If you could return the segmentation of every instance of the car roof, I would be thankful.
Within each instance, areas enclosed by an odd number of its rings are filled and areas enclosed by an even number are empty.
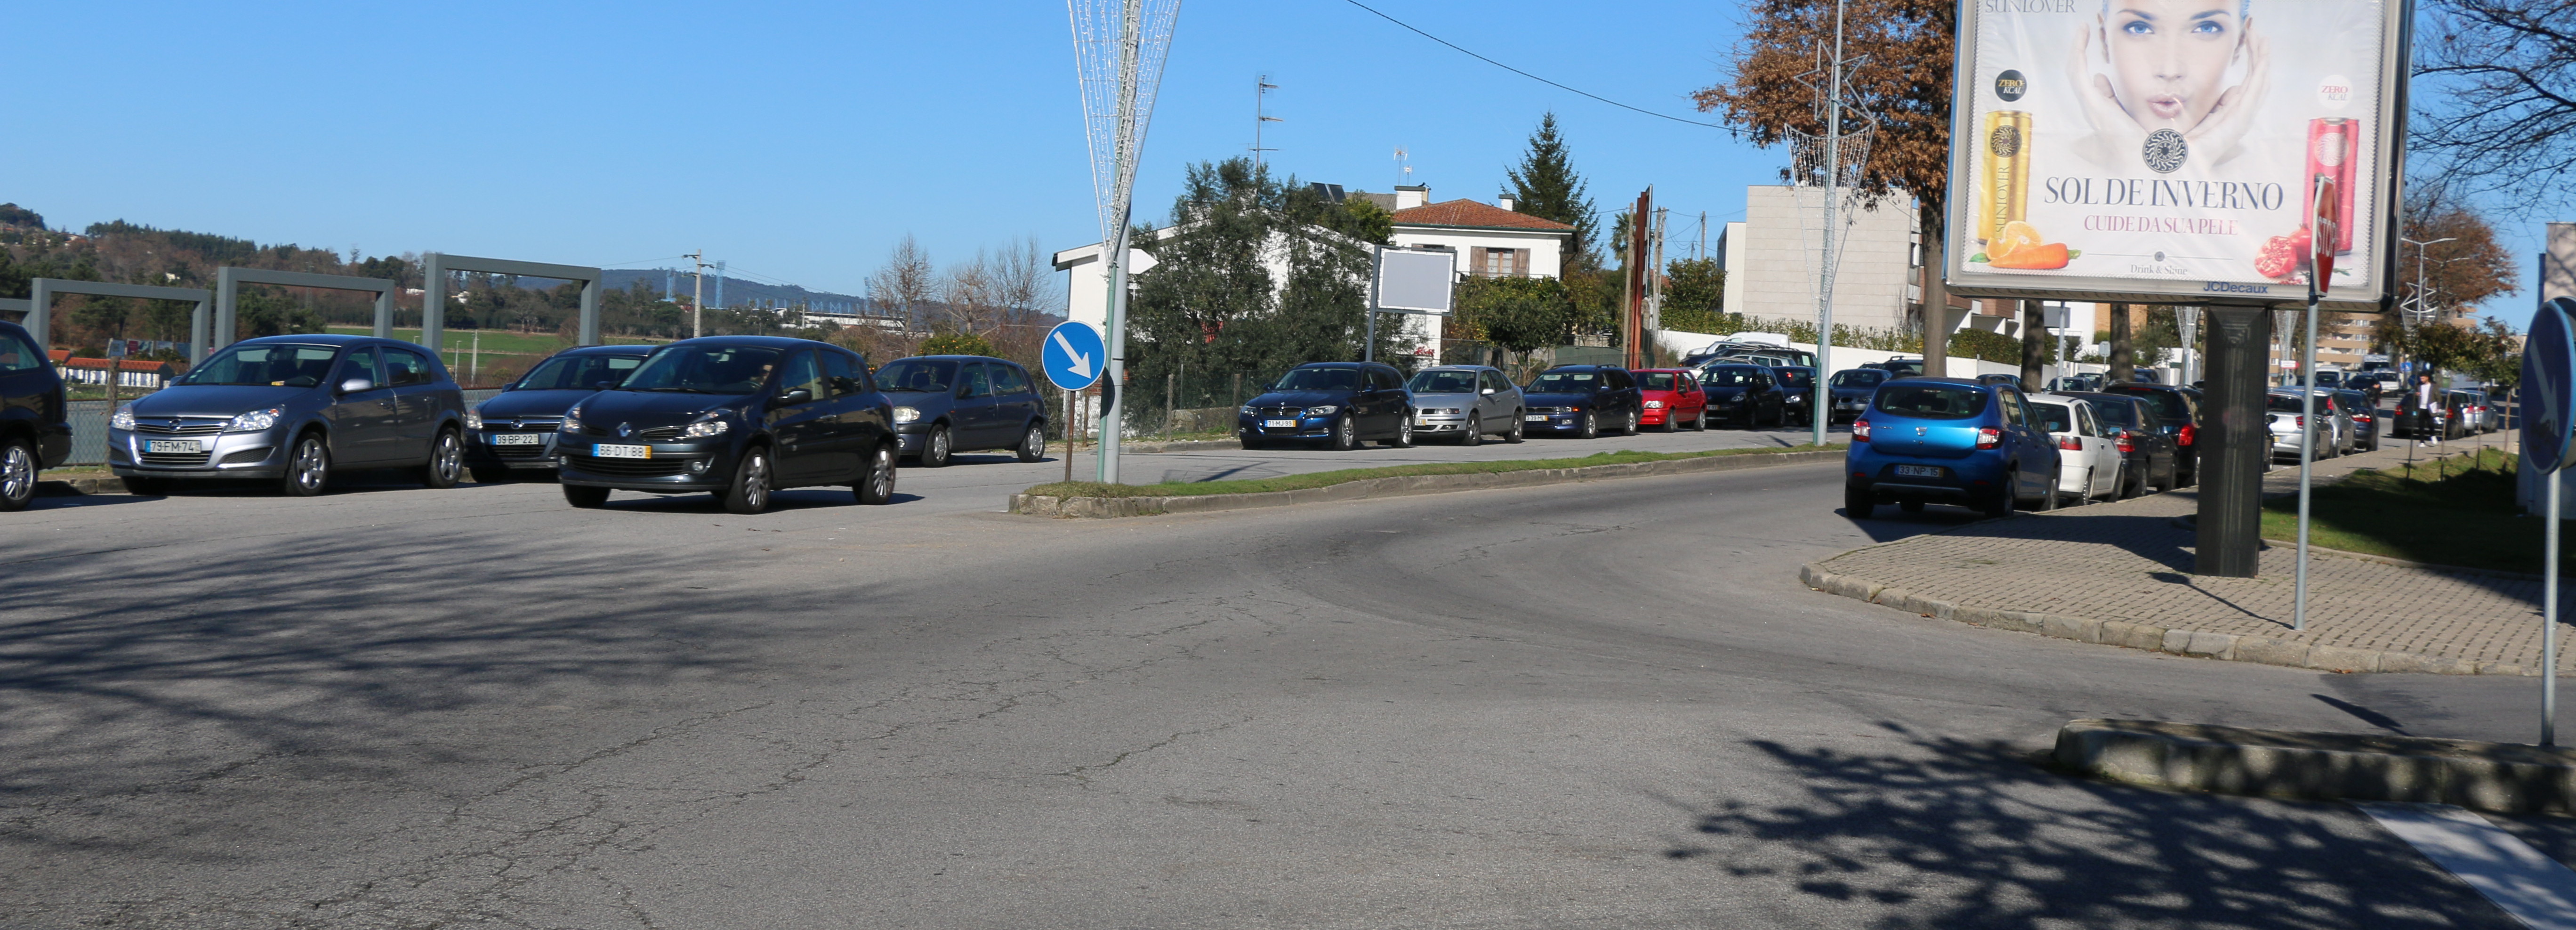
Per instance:
[[[344,334],[321,333],[317,334],[286,334],[237,340],[229,345],[287,343],[316,344],[343,346],[366,344],[399,344],[421,349],[417,344],[395,339],[380,339],[376,337]]]
[[[700,337],[673,342],[667,346],[698,345],[744,345],[780,348],[816,347],[839,348],[819,341],[787,337],[752,335],[720,335]]]
[[[930,355],[908,356],[894,361],[913,359],[937,359],[946,360],[999,362],[1010,363],[1008,359],[989,356],[950,354],[941,354],[937,355]]]
[[[610,345],[596,345],[576,346],[562,350],[556,354],[563,355],[622,354],[647,355],[659,346],[630,344]]]
[[[1477,365],[1437,365],[1420,369],[1417,374],[1434,371],[1499,371],[1491,366]]]

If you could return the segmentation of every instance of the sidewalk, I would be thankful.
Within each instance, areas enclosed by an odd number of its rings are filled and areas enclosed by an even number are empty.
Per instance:
[[[2194,533],[2174,521],[2197,511],[2196,493],[2184,489],[2127,501],[1977,523],[1860,549],[1806,566],[1803,572],[1810,587],[1955,620],[2088,641],[2206,657],[2345,671],[2408,671],[2465,674],[2539,674],[2541,581],[2533,577],[2405,564],[2369,556],[2318,552],[2310,567],[2309,629],[2292,631],[2295,549],[2289,543],[2267,542],[2257,579],[2193,576]],[[2320,484],[2362,468],[2392,466],[2431,451],[2392,441],[2385,449],[2316,464]],[[2266,492],[2295,492],[2298,469],[2289,465],[2266,475]],[[2504,444],[2505,432],[2447,444],[2449,454]],[[2576,669],[2573,641],[2562,648],[2561,670]]]

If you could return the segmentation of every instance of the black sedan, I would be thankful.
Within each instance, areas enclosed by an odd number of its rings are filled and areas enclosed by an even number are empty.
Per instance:
[[[1582,439],[1596,438],[1605,428],[1626,435],[1636,435],[1642,418],[1642,392],[1632,372],[1620,367],[1591,365],[1559,366],[1540,373],[1523,389],[1527,409],[1525,420],[1528,430],[1573,434]]]
[[[613,387],[642,363],[652,346],[582,346],[556,353],[492,397],[467,412],[465,459],[476,481],[489,483],[509,480],[520,469],[550,471],[555,467],[557,430],[565,409],[599,391]]]
[[[58,372],[37,348],[27,331],[15,324],[0,322],[0,512],[22,510],[33,498],[40,469],[59,466],[70,454],[73,433],[66,416],[65,388]]]
[[[1775,425],[1784,424],[1787,418],[1787,393],[1770,367],[1754,365],[1716,364],[1701,370],[1700,381],[1708,399],[1709,420],[1713,422],[1729,422],[1748,429],[1759,427],[1766,420]]]
[[[602,506],[614,488],[662,494],[713,492],[730,512],[754,515],[768,508],[773,491],[797,486],[848,485],[863,505],[891,502],[898,456],[890,403],[874,386],[861,356],[826,343],[778,337],[724,336],[677,341],[656,352],[617,386],[575,404],[564,416],[557,444],[560,479],[568,504],[585,508]]]
[[[2093,407],[2098,422],[2114,441],[2125,460],[2122,498],[2135,497],[2151,487],[2160,492],[2177,486],[2180,453],[2175,436],[2165,430],[2160,416],[2149,402],[2134,395],[2097,392],[2063,392],[2064,396],[2081,398]]]
[[[1373,362],[1310,363],[1293,369],[1239,409],[1237,435],[1246,449],[1262,449],[1274,443],[1319,441],[1336,450],[1352,450],[1363,440],[1377,439],[1382,445],[1401,448],[1413,445],[1414,413],[1403,375],[1392,366]]]

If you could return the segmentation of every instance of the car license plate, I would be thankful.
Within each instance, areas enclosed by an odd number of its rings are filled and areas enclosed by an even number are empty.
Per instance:
[[[199,442],[191,440],[146,440],[146,452],[160,454],[173,453],[184,454],[192,454],[206,451]]]
[[[488,435],[488,439],[491,444],[501,446],[540,445],[541,439],[540,435],[529,433],[501,433]]]
[[[1299,421],[1292,419],[1271,419],[1264,422],[1265,428],[1288,428],[1292,429],[1297,427]]]
[[[1549,419],[1548,415],[1540,414],[1528,414],[1524,416],[1526,421],[1541,422],[1545,421]]]
[[[594,446],[594,456],[605,458],[649,459],[652,455],[650,446],[634,445],[616,445],[600,444]]]
[[[1945,470],[1939,466],[1898,465],[1895,470],[1897,475],[1911,477],[1927,477],[1936,478],[1944,476]]]

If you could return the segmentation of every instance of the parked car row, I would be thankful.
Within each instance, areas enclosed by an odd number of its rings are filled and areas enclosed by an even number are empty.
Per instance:
[[[1890,502],[1913,514],[1931,503],[1961,505],[2000,517],[2027,505],[2051,510],[2062,502],[2123,498],[2191,483],[2196,474],[2198,394],[2188,389],[2152,384],[2118,383],[2097,391],[2026,392],[2013,377],[1934,378],[1863,369],[1836,373],[1835,391],[1858,394],[1864,382],[1875,382],[1854,414],[1852,443],[1846,455],[1846,514],[1857,519]]]
[[[1607,433],[1632,435],[1642,430],[1707,429],[1726,422],[1747,428],[1808,422],[1813,369],[1796,366],[1769,367],[1743,362],[1717,362],[1699,368],[1631,369],[1599,365],[1563,365],[1538,373],[1525,385],[1515,385],[1497,368],[1469,365],[1436,366],[1417,372],[1408,381],[1395,366],[1372,362],[1318,362],[1294,367],[1237,410],[1236,437],[1251,449],[1303,444],[1347,451],[1370,441],[1403,448],[1425,439],[1451,440],[1473,446],[1492,436],[1517,443],[1533,432],[1589,439]]]

